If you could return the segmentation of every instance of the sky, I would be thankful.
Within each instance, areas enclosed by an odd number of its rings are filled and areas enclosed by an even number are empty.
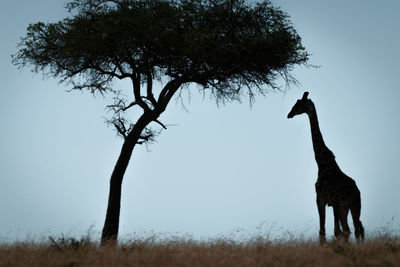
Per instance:
[[[223,236],[244,236],[259,234],[307,236],[313,238],[318,236],[318,217],[315,188],[318,169],[314,159],[309,122],[304,114],[288,121],[287,114],[304,91],[309,91],[318,113],[321,130],[326,144],[334,153],[341,169],[355,180],[361,192],[362,202],[361,219],[368,235],[387,226],[397,230],[400,222],[400,154],[400,104],[399,78],[400,46],[400,2],[396,0],[342,0],[332,1],[310,0],[276,0],[272,2],[288,13],[307,50],[311,55],[309,63],[319,68],[296,67],[292,73],[299,82],[299,86],[291,86],[286,93],[274,92],[258,97],[251,108],[246,100],[217,106],[213,100],[202,96],[195,87],[190,87],[191,99],[184,98],[185,110],[179,100],[172,102],[160,119],[169,126],[148,149],[142,145],[135,149],[123,181],[120,223],[120,239],[155,233],[163,236],[188,235],[196,239]],[[98,237],[104,222],[109,187],[109,178],[123,142],[103,121],[109,115],[104,108],[111,100],[79,92],[68,92],[68,86],[58,84],[57,80],[32,73],[28,68],[21,70],[11,64],[11,55],[17,51],[16,45],[25,33],[28,24],[39,21],[54,22],[66,17],[65,0],[3,0],[0,11],[0,75],[2,83],[0,93],[0,241],[33,239],[53,235],[80,236],[89,233]],[[327,208],[327,236],[333,236],[333,217],[331,208]]]

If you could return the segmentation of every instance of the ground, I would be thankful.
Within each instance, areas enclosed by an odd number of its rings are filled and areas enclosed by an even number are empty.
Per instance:
[[[290,240],[279,239],[271,240],[262,236],[256,236],[244,241],[231,240],[227,238],[222,238],[206,241],[198,241],[179,237],[166,239],[160,239],[156,235],[144,238],[120,242],[116,247],[110,246],[100,247],[98,242],[93,241],[87,236],[80,239],[61,237],[49,237],[42,240],[38,240],[0,244],[0,266],[194,266],[316,266],[400,266],[400,235],[377,234],[369,238],[362,244],[348,243],[332,240],[322,247],[317,240],[307,240],[303,238],[294,238]]]

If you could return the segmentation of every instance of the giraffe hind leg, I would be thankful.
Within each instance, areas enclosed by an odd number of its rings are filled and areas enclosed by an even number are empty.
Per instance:
[[[345,203],[339,203],[333,206],[334,211],[335,223],[335,227],[334,232],[335,230],[335,236],[337,239],[341,239],[347,242],[349,238],[350,233],[350,229],[348,225],[347,219],[349,208]]]
[[[334,220],[334,234],[336,238],[338,238],[342,235],[342,231],[340,225],[339,214],[339,210],[337,206],[333,206]]]
[[[339,216],[334,216],[334,234],[336,238],[340,237],[342,234],[342,230],[340,224]]]
[[[360,199],[357,199],[353,204],[350,209],[351,211],[355,232],[355,235],[357,242],[360,242],[360,237],[362,242],[363,240],[364,242],[364,228],[361,221],[360,222],[361,203]]]
[[[344,238],[344,239],[347,243],[349,240],[350,233],[350,229],[348,225],[348,220],[347,220],[349,209],[350,208],[344,207],[343,207],[340,212],[340,222],[343,230],[342,234]]]

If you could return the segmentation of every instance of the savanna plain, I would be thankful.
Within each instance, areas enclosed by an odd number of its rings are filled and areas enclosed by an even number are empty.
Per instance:
[[[87,234],[79,239],[63,236],[53,237],[31,238],[24,241],[0,242],[0,266],[400,266],[400,235],[389,231],[378,231],[366,237],[365,243],[357,244],[353,241],[348,243],[331,239],[324,245],[320,245],[317,239],[297,238],[291,235],[284,238],[271,238],[266,235],[256,235],[244,241],[223,237],[200,241],[187,237],[175,237],[163,238],[156,234],[145,237],[136,237],[129,240],[120,241],[116,246],[101,246]]]

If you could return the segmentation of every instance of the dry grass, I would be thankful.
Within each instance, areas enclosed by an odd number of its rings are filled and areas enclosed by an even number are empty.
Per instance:
[[[50,238],[40,241],[28,241],[9,244],[0,244],[0,266],[194,266],[331,266],[400,266],[400,238],[396,236],[383,234],[369,239],[361,245],[343,243],[332,241],[321,247],[318,242],[303,239],[281,240],[270,240],[260,236],[252,238],[246,241],[240,242],[222,238],[208,241],[197,241],[185,238],[160,239],[155,236],[127,241],[115,247],[99,247],[98,243],[91,241],[87,236],[79,240],[72,238],[60,237],[56,239]]]

